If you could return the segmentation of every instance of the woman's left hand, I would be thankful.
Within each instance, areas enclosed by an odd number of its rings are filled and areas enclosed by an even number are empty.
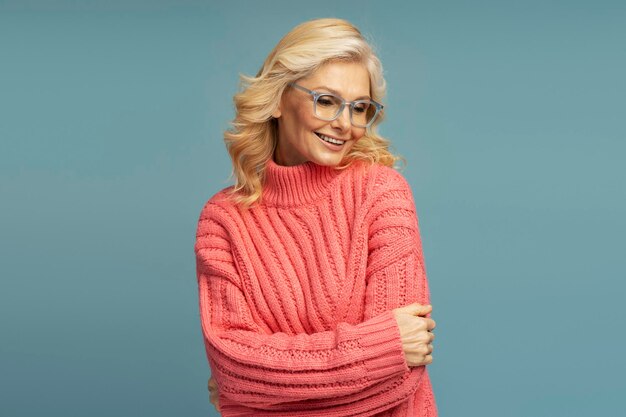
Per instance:
[[[209,377],[211,378],[208,381],[208,389],[210,394],[209,397],[210,401],[214,406],[218,412],[220,412],[219,401],[219,388],[217,384],[217,383],[213,377]]]

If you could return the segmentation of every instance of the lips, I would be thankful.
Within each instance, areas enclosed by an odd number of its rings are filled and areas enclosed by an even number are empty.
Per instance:
[[[339,146],[343,145],[347,140],[344,140],[325,135],[318,132],[313,132],[321,139],[328,143],[330,143],[334,145]],[[334,143],[336,142],[341,142],[339,143]],[[329,139],[331,140],[326,140]]]

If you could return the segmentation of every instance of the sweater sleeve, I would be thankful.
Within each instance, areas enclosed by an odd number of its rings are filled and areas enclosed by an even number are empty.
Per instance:
[[[310,334],[289,335],[284,333],[268,334],[264,328],[256,323],[243,291],[235,260],[236,253],[231,246],[228,233],[219,218],[211,215],[210,207],[204,210],[200,220],[195,248],[199,294],[200,316],[205,345],[213,376],[218,382],[222,415],[248,415],[253,407],[255,415],[264,415],[261,411],[275,412],[301,410],[299,414],[310,415],[305,412],[331,408],[335,411],[344,410],[342,415],[352,415],[350,410],[356,410],[354,402],[359,400],[359,415],[407,398],[394,398],[383,401],[375,396],[382,384],[387,392],[397,388],[406,377],[409,370],[401,346],[397,324],[391,311],[383,311],[356,325],[340,322],[334,330]]]
[[[368,280],[366,299],[366,310],[363,316],[366,320],[383,312],[417,302],[425,305],[430,303],[430,294],[427,279],[420,234],[418,218],[410,185],[402,175],[393,169],[385,169],[377,179],[381,183],[368,211],[369,226],[368,237],[369,251],[366,275]]]
[[[416,302],[425,305],[430,304],[430,296],[419,228],[419,223],[412,192],[410,186],[404,177],[395,170],[384,168],[376,180],[380,182],[379,189],[368,208],[368,237],[369,251],[367,270],[367,282],[364,321],[381,313]],[[435,410],[435,400],[426,367],[424,365],[417,367],[411,367],[401,386],[413,393],[419,388],[424,407],[430,405],[429,410]]]

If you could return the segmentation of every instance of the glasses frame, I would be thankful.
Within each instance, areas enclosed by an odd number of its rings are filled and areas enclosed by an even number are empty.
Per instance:
[[[332,121],[337,119],[343,112],[346,105],[349,105],[349,115],[352,126],[360,128],[369,128],[377,118],[384,106],[381,104],[371,99],[362,99],[349,102],[340,96],[327,92],[320,92],[308,89],[291,81],[288,85],[312,95],[314,100],[314,114],[318,119],[326,121]],[[329,119],[321,117],[316,113],[318,98],[326,95],[330,95],[340,100],[341,104],[337,113],[334,117]],[[375,106],[376,110],[371,120],[365,125],[355,124],[353,120],[353,110],[356,104],[361,103],[362,102],[370,102]]]

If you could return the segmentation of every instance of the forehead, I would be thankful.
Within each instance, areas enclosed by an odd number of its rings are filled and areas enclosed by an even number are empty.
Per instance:
[[[334,90],[348,100],[358,97],[366,96],[370,96],[370,78],[368,70],[362,63],[356,62],[330,62],[323,65],[311,75],[303,80],[308,88],[318,89],[323,90],[323,87]]]

